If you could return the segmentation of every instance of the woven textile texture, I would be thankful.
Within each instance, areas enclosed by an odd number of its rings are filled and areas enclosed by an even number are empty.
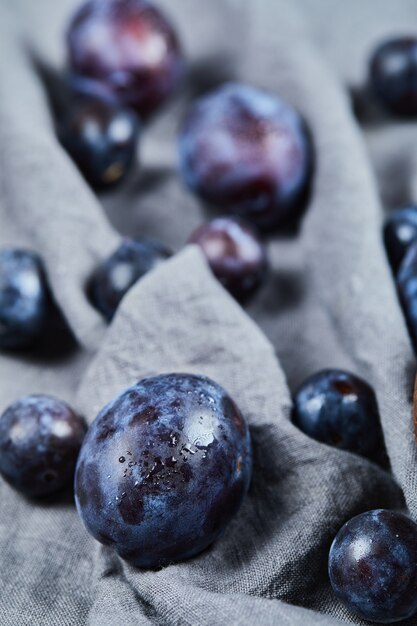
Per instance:
[[[129,566],[86,534],[70,498],[63,496],[56,502],[30,503],[0,482],[0,623],[5,626],[136,626],[148,624],[172,626],[272,625],[329,626],[346,623],[361,624],[333,597],[327,577],[327,554],[332,538],[343,523],[358,512],[379,507],[406,508],[417,519],[416,451],[413,437],[411,401],[415,363],[383,247],[380,229],[385,210],[417,198],[417,124],[392,121],[364,105],[360,121],[353,115],[352,100],[364,81],[369,53],[381,37],[408,31],[417,16],[416,2],[404,0],[352,0],[348,3],[320,0],[160,0],[178,29],[191,69],[185,90],[144,130],[140,151],[141,169],[123,188],[97,200],[57,141],[50,109],[50,91],[65,63],[64,31],[75,0],[2,0],[0,16],[0,245],[24,246],[38,251],[44,259],[54,295],[78,343],[62,356],[0,355],[0,410],[23,394],[45,392],[64,398],[92,422],[99,409],[118,392],[143,377],[176,370],[207,374],[228,389],[250,423],[255,453],[254,477],[248,498],[222,538],[200,557],[156,571],[142,571]],[[183,188],[176,170],[175,138],[178,124],[191,98],[228,79],[242,80],[275,91],[301,110],[313,132],[317,161],[312,199],[298,236],[275,238],[268,244],[273,270],[265,287],[245,311],[213,279],[196,247],[183,248],[191,231],[208,217],[198,201]],[[332,366],[351,370],[367,379],[376,389],[393,476],[360,457],[313,442],[291,425],[291,391],[315,370]],[[143,279],[128,294],[109,328],[85,299],[85,282],[98,261],[106,257],[126,234],[151,236],[174,248],[177,254]]]

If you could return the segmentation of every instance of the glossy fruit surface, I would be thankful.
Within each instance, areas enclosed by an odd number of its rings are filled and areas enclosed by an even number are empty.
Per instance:
[[[100,311],[107,321],[111,321],[123,297],[134,284],[148,272],[170,257],[171,252],[160,243],[145,239],[125,239],[116,251],[98,267],[91,278],[88,289],[91,302]]]
[[[403,259],[411,244],[417,241],[417,206],[410,206],[393,211],[385,223],[384,232],[384,241],[388,257],[395,275],[397,273]]]
[[[29,251],[14,249],[0,250],[0,348],[14,349],[29,347],[43,334],[52,314],[52,305],[45,275],[41,260],[37,255]]]
[[[299,217],[306,204],[310,183],[313,157],[310,136],[303,120],[293,108],[275,96],[257,88],[241,84],[229,83],[197,101],[191,109],[182,126],[179,137],[180,170],[188,187],[207,201],[229,212],[245,218],[264,230],[281,227]]]
[[[239,410],[223,388],[206,377],[187,374],[165,374],[143,380],[125,391],[102,410],[90,428],[82,448],[77,465],[75,491],[78,511],[89,532],[102,543],[113,546],[119,555],[139,567],[155,567],[194,556],[209,546],[219,535],[238,509],[249,485],[252,462],[249,430]]]
[[[113,187],[122,181],[130,171],[134,162],[139,134],[139,124],[135,115],[131,112],[97,100],[91,100],[78,104],[68,117],[61,130],[60,137],[62,143],[86,179],[94,189],[103,190]]]
[[[134,109],[142,116],[146,116],[154,112],[174,91],[183,73],[183,59],[177,36],[169,22],[156,6],[146,0],[91,0],[82,6],[73,18],[68,31],[69,62],[75,89],[99,97],[105,98]]]
[[[414,36],[387,40],[374,51],[370,64],[370,82],[374,91],[382,103],[394,114],[405,116],[417,116],[417,40]]]
[[[73,477],[77,456],[86,431],[86,424],[66,403],[53,397],[42,395],[32,395],[23,398],[11,405],[0,418],[0,473],[13,487],[28,496],[34,497],[48,495],[57,491],[69,484]]]
[[[265,278],[267,270],[267,257],[265,248],[252,229],[242,221],[234,218],[217,218],[197,229],[192,235],[189,242],[197,244],[201,249],[207,260],[214,274],[227,290],[240,301],[245,301],[259,288]]]
[[[307,379],[296,393],[294,399],[294,423],[304,432],[311,437],[323,443],[359,454],[378,462],[385,463],[385,451],[377,403],[374,391],[367,383],[358,377],[345,371],[332,369],[320,371]]]
[[[406,320],[409,333],[416,353],[417,353],[417,242],[410,245],[401,264],[397,274],[396,281],[398,293]]]
[[[392,623],[412,616],[417,610],[417,524],[403,514],[381,509],[364,513],[355,517],[345,524],[336,536],[331,547],[329,557],[329,571],[330,581],[334,591],[339,598],[350,610],[363,619],[381,623]]]

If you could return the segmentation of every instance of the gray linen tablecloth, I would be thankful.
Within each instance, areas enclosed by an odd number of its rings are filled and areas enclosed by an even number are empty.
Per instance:
[[[132,626],[142,624],[185,625],[330,625],[359,622],[332,595],[326,573],[328,545],[341,525],[352,516],[369,508],[406,506],[417,519],[416,464],[411,401],[415,364],[381,240],[382,210],[417,198],[417,124],[392,122],[366,105],[362,112],[363,129],[354,118],[347,87],[357,90],[364,81],[368,54],[380,37],[409,31],[417,22],[416,0],[296,0],[165,0],[160,2],[178,26],[192,71],[187,89],[145,130],[141,150],[142,171],[121,190],[102,199],[103,209],[55,138],[43,76],[64,67],[63,31],[75,4],[72,0],[3,0],[0,9],[0,245],[22,245],[39,251],[45,260],[53,292],[80,346],[62,356],[28,357],[5,355],[0,356],[0,410],[25,393],[48,392],[66,399],[91,421],[103,404],[128,385],[145,376],[172,370],[209,374],[232,394],[250,423],[255,451],[254,479],[248,499],[220,541],[200,557],[157,571],[140,571],[129,566],[86,534],[70,499],[64,496],[57,502],[30,503],[0,482],[0,624],[5,626],[44,625]],[[246,312],[213,280],[197,248],[182,249],[192,229],[207,218],[198,201],[183,189],[175,170],[175,132],[188,101],[201,91],[229,78],[241,79],[277,92],[301,109],[312,128],[318,156],[312,203],[296,239],[275,238],[269,246],[273,267],[269,282]],[[376,388],[393,477],[363,459],[313,442],[290,424],[291,390],[313,371],[329,366],[345,367],[365,377]],[[85,299],[84,284],[94,265],[116,247],[121,234],[156,236],[179,253],[144,279],[126,297],[112,325],[108,329]]]

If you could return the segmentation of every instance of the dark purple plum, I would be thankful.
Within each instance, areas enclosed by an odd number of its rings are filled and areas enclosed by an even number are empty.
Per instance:
[[[256,226],[265,231],[293,224],[305,208],[308,198],[313,162],[312,142],[306,124],[298,113],[289,105],[275,96],[257,88],[243,84],[229,83],[197,101],[192,107],[181,128],[179,136],[180,169],[184,180],[190,189],[210,203],[253,222]]]
[[[27,496],[34,497],[45,496],[58,491],[69,484],[73,478],[77,456],[86,431],[86,425],[83,419],[78,415],[64,402],[56,398],[44,395],[30,395],[19,400],[9,407],[0,418],[0,472],[4,479],[16,489]]]
[[[72,85],[77,91],[112,101],[136,110],[142,118],[150,115],[174,92],[183,74],[184,62],[177,36],[171,24],[158,8],[146,0],[91,0],[82,6],[75,15],[69,27],[68,34],[69,63],[72,74]]]
[[[417,116],[417,37],[403,37],[386,41],[377,47],[371,58],[370,65],[370,84],[377,97],[390,112],[400,116]]]
[[[0,348],[15,349],[30,347],[43,335],[53,315],[53,306],[42,263],[40,259],[36,254],[29,251],[17,249],[5,249],[0,252]]]
[[[103,190],[111,188],[123,181],[131,170],[135,160],[139,134],[139,124],[136,116],[130,111],[96,100],[79,102],[67,117],[60,131],[61,142],[91,186],[97,190]]]
[[[394,275],[396,275],[403,259],[411,244],[417,241],[417,206],[410,206],[393,211],[385,223],[384,232],[384,240],[387,253]]]
[[[417,610],[417,524],[404,514],[382,509],[378,509],[361,514],[347,522],[337,534],[330,549],[329,560],[329,575],[331,584],[336,595],[350,610],[363,619],[381,623],[391,623],[405,619],[413,615]]]
[[[90,299],[94,306],[104,316],[107,321],[111,321],[122,299],[131,287],[148,272],[171,256],[171,252],[160,243],[142,238],[140,239],[125,239],[116,251],[96,269],[89,282],[88,289]]]
[[[387,461],[378,408],[375,393],[368,383],[353,374],[338,369],[331,369],[321,371],[311,376],[303,383],[294,396],[294,406],[293,421],[303,432],[320,442],[359,454],[384,465]]]
[[[88,531],[99,541],[114,548],[121,557],[138,567],[153,568],[192,557],[204,550],[218,537],[237,511],[248,489],[252,467],[251,443],[248,427],[237,406],[222,387],[204,376],[175,373],[144,379],[118,396],[101,411],[90,428],[81,450],[77,464],[75,487],[77,509]]]
[[[417,242],[414,242],[407,251],[398,271],[396,279],[397,289],[411,339],[416,353],[417,353]]]
[[[192,235],[189,242],[197,244],[201,249],[207,260],[213,273],[227,290],[239,301],[243,302],[253,295],[263,282],[266,276],[268,264],[266,251],[265,247],[258,238],[252,228],[239,219],[226,217],[214,219],[210,222],[199,227]]]

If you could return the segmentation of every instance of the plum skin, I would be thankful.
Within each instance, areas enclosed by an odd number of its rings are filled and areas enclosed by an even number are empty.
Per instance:
[[[375,94],[388,110],[395,115],[409,117],[417,115],[417,39],[413,37],[403,37],[386,41],[375,49],[370,61],[369,82]]]
[[[121,301],[129,289],[142,277],[162,262],[168,259],[172,254],[170,250],[158,242],[144,238],[130,239],[126,238],[112,255],[98,266],[91,277],[87,288],[90,300],[96,309],[103,315],[108,323],[112,320]]]
[[[376,397],[372,387],[366,382],[357,376],[343,370],[329,369],[318,372],[311,376],[303,383],[294,396],[294,403],[293,422],[307,435],[323,443],[362,455],[382,465],[387,465],[387,460]]]
[[[9,407],[0,418],[0,473],[7,482],[17,490],[29,497],[38,497],[52,494],[69,485],[73,478],[77,456],[87,429],[85,421],[63,401],[51,396],[41,395],[31,395],[20,399]]]
[[[72,87],[77,91],[105,99],[133,109],[143,118],[148,117],[169,98],[176,89],[184,73],[184,60],[178,38],[172,26],[164,15],[152,4],[146,0],[90,0],[79,9],[69,25],[67,37],[69,61]]]
[[[386,221],[384,228],[384,242],[387,253],[394,275],[396,275],[407,252],[410,247],[417,239],[417,206],[408,206],[400,209],[395,209]]]
[[[213,273],[225,288],[239,301],[244,303],[258,290],[266,278],[268,267],[268,261],[265,247],[256,235],[252,228],[241,220],[227,217],[214,219],[210,222],[199,227],[189,238],[189,243],[197,244],[204,254]]]
[[[413,242],[409,247],[400,265],[396,278],[396,284],[399,297],[415,353],[417,354],[417,242]]]
[[[295,109],[270,93],[248,85],[233,83],[227,83],[213,92],[197,100],[191,108],[180,129],[178,141],[180,171],[184,181],[190,189],[209,203],[220,208],[225,212],[245,218],[264,232],[294,224],[304,210],[308,200],[313,168],[313,148],[310,133],[305,122]]]
[[[249,430],[238,408],[222,387],[204,376],[175,373],[146,378],[122,393],[103,409],[90,427],[79,456],[75,479],[75,498],[78,511],[88,531],[99,541],[114,548],[121,557],[140,568],[153,568],[192,557],[207,548],[220,534],[237,511],[248,489],[252,471],[252,456]]]
[[[55,314],[53,305],[42,262],[38,255],[29,250],[11,249],[0,250],[0,347],[7,349],[18,349],[30,347],[45,333],[47,325]]]
[[[329,577],[334,592],[349,609],[363,619],[381,623],[390,623],[411,617],[417,610],[417,524],[405,515],[387,510],[380,509],[361,514],[348,521],[337,534],[332,544],[329,555]]]
[[[62,125],[60,131],[60,139],[62,144],[76,164],[85,178],[94,189],[100,191],[112,188],[121,183],[131,171],[135,158],[139,135],[139,123],[137,117],[130,111],[96,100],[80,100],[72,109]]]

